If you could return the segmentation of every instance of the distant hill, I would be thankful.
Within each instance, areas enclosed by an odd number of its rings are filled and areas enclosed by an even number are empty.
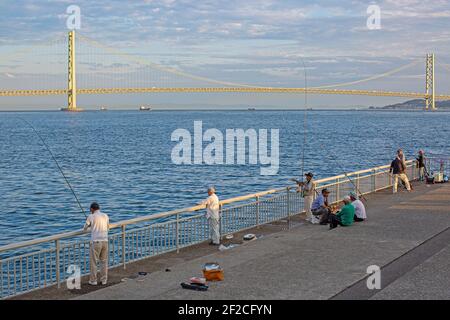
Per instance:
[[[411,100],[401,103],[400,103],[389,105],[382,107],[370,107],[370,109],[380,109],[387,110],[391,109],[396,110],[419,110],[424,109],[425,105],[425,101],[422,99],[413,99],[415,100]],[[439,109],[450,109],[450,100],[446,100],[444,101],[437,101],[436,104],[436,108]]]

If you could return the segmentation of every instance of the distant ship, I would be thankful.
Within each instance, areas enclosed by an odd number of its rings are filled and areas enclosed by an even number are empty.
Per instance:
[[[248,111],[256,111],[256,108],[248,108]]]
[[[103,106],[101,108],[100,106],[100,111],[107,111],[108,110],[107,107]]]
[[[140,106],[139,110],[142,111],[150,111],[152,108],[149,106]]]

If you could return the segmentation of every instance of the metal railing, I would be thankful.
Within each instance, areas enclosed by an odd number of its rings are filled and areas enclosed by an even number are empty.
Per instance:
[[[440,173],[447,176],[448,178],[450,175],[450,157],[446,156],[442,156],[434,155],[433,156],[425,158],[425,164],[427,171],[430,175],[432,175],[436,173]]]
[[[75,231],[8,245],[0,247],[0,298],[6,298],[54,285],[58,286],[71,275],[67,273],[70,266],[77,266],[82,276],[89,273],[89,238],[87,233],[81,230]],[[204,213],[205,205],[196,206],[122,221],[112,224],[109,237],[109,267],[125,266],[129,263],[157,255],[173,251],[200,243],[208,239],[208,224]],[[222,236],[280,220],[288,219],[304,211],[303,199],[294,187],[285,187],[220,201],[221,220],[220,225]],[[391,187],[393,180],[387,165],[323,179],[315,181],[318,192],[325,187],[331,190],[330,202],[338,202],[351,191],[367,194]],[[407,174],[414,180],[418,175],[415,162],[408,161]]]

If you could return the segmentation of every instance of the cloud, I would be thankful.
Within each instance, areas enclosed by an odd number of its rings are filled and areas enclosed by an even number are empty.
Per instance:
[[[370,31],[366,26],[366,9],[370,1],[344,0],[305,1],[291,0],[280,1],[272,0],[223,1],[215,0],[202,1],[186,0],[146,0],[140,1],[100,0],[96,1],[78,0],[82,15],[82,28],[81,33],[128,54],[136,54],[150,61],[179,68],[199,75],[238,82],[242,79],[249,83],[274,79],[287,85],[297,85],[302,77],[302,59],[310,69],[308,73],[315,85],[325,85],[332,81],[347,80],[381,73],[407,63],[413,58],[420,57],[429,52],[436,52],[440,57],[450,52],[450,4],[446,1],[386,0],[376,1],[381,8],[382,30]],[[66,7],[73,1],[65,0],[49,0],[45,2],[18,0],[0,3],[1,16],[0,23],[0,56],[5,46],[18,46],[38,44],[44,40],[65,32]],[[83,68],[105,72],[109,69],[139,69],[120,55],[106,62],[105,51],[88,61],[88,56],[80,56],[78,61]],[[406,91],[417,77],[405,76],[403,85]],[[88,53],[93,50],[102,50],[79,44]],[[12,71],[0,66],[0,74]]]

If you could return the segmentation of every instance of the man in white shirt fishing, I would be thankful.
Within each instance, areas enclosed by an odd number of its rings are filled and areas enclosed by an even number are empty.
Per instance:
[[[84,228],[84,230],[88,230],[90,228],[91,233],[90,252],[90,274],[89,285],[97,285],[97,264],[100,263],[100,280],[103,286],[107,284],[108,270],[108,242],[109,220],[108,216],[100,211],[100,206],[95,202],[91,204],[90,209],[91,214],[87,218]]]
[[[319,219],[315,216],[312,215],[311,206],[313,202],[314,198],[315,188],[315,184],[313,180],[313,173],[309,172],[305,174],[306,180],[307,181],[299,181],[295,179],[290,179],[296,182],[300,189],[302,196],[304,200],[304,208],[306,215],[306,221],[310,221],[313,225],[319,223]]]
[[[206,205],[206,217],[208,221],[209,227],[210,236],[211,242],[210,240],[210,245],[220,245],[220,212],[219,214],[220,208],[219,200],[215,192],[215,187],[208,187],[208,196],[205,200],[200,203],[202,205]]]

